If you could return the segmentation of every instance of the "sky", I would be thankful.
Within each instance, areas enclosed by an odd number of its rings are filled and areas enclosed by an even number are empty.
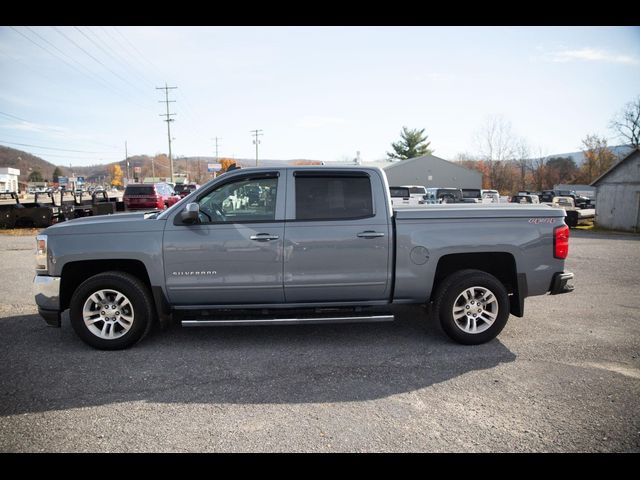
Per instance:
[[[478,151],[477,136],[490,117],[499,117],[510,123],[514,134],[525,139],[532,149],[550,154],[578,151],[585,135],[593,133],[606,137],[611,145],[621,143],[609,126],[610,119],[627,103],[640,96],[640,27],[211,27],[17,26],[0,28],[0,144],[24,150],[57,164],[81,166],[123,160],[126,140],[128,155],[167,153],[168,145],[164,90],[156,89],[165,85],[179,87],[169,91],[171,121],[172,156],[216,156],[215,136],[220,157],[256,158],[251,130],[260,129],[259,158],[279,160],[300,159],[343,161],[359,156],[366,161],[383,160],[404,127],[424,129],[435,155],[446,159]]]

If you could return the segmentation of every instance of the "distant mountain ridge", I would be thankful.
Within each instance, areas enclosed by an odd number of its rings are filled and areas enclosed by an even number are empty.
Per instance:
[[[127,174],[127,163],[125,159],[116,162],[87,166],[81,166],[55,165],[37,156],[24,151],[0,145],[0,167],[9,167],[19,169],[21,173],[19,178],[20,182],[26,182],[30,173],[39,170],[44,180],[53,181],[53,173],[56,167],[60,168],[63,176],[83,176],[87,182],[102,183],[108,180],[110,176],[109,168],[115,165],[119,165],[125,178]],[[129,156],[128,160],[130,178],[137,176],[141,178],[150,177],[170,177],[169,158],[164,154],[158,154],[154,156],[142,155]],[[207,163],[216,163],[216,157],[210,156],[192,156],[173,158],[174,173],[189,173],[196,181],[210,178],[207,168]],[[259,159],[259,166],[281,166],[294,164],[311,163],[321,164],[321,161],[305,159],[279,160],[265,159]],[[255,166],[255,159],[240,159],[233,159],[237,165],[245,168]],[[139,173],[133,171],[137,167],[141,169]]]
[[[546,158],[550,158],[567,157],[573,159],[578,167],[584,163],[585,159],[584,154],[581,150],[577,152],[573,152],[547,155]],[[610,146],[608,147],[614,154],[619,160],[623,158],[630,153],[633,149],[633,147],[626,145],[619,145],[615,146]]]

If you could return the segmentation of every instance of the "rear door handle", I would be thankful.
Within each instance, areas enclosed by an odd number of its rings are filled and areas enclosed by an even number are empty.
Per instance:
[[[273,235],[266,233],[260,233],[255,235],[250,236],[250,239],[256,241],[268,241],[280,239],[278,235]]]
[[[384,237],[385,235],[384,233],[372,231],[365,231],[357,234],[357,237],[362,238],[371,238]]]

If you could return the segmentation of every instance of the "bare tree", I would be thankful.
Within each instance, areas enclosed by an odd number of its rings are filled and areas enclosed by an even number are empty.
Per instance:
[[[511,124],[501,116],[495,115],[488,118],[485,124],[476,135],[476,141],[478,150],[487,167],[489,184],[493,188],[499,190],[507,190],[511,188],[509,184],[509,166],[507,163],[515,158],[516,154],[516,150],[517,140],[512,131]]]
[[[546,150],[543,147],[539,146],[535,149],[535,152],[529,162],[529,167],[531,171],[535,190],[540,191],[544,189],[545,170],[547,158]]]
[[[519,170],[519,187],[522,191],[526,190],[526,177],[529,166],[531,162],[530,158],[530,149],[526,140],[522,137],[516,141],[515,148],[515,163]]]
[[[582,149],[585,159],[580,172],[579,178],[582,183],[590,184],[595,179],[611,167],[616,162],[616,157],[608,147],[606,139],[595,134],[589,134],[582,141]]]
[[[629,144],[635,148],[640,148],[640,95],[634,101],[627,103],[623,109],[610,121],[610,128],[616,131],[620,137],[624,139]]]

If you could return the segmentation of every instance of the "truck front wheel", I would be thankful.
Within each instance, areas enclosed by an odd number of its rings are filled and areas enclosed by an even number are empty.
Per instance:
[[[148,289],[138,278],[123,272],[111,271],[95,275],[83,282],[75,291],[70,302],[70,318],[73,329],[84,342],[95,348],[105,350],[115,350],[127,348],[142,339],[148,332],[152,323],[153,305]]]
[[[473,345],[488,342],[497,336],[505,326],[509,316],[509,303],[508,292],[502,283],[494,276],[479,270],[462,270],[449,275],[441,284],[437,290],[434,301],[434,312],[446,334],[452,339],[461,344]]]

